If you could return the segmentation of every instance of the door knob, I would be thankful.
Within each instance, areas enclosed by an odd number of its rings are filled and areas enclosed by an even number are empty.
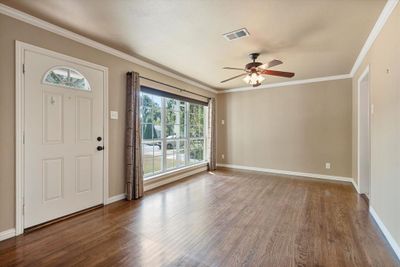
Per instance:
[[[100,137],[101,136],[97,137],[97,141],[99,141],[99,142],[103,139]]]
[[[100,151],[104,150],[104,146],[97,146],[97,150]]]

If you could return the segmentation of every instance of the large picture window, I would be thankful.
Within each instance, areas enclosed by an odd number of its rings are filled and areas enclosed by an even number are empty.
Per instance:
[[[158,174],[205,161],[205,143],[206,137],[205,122],[207,107],[203,105],[184,101],[177,99],[141,92],[141,114],[143,166],[145,179]]]

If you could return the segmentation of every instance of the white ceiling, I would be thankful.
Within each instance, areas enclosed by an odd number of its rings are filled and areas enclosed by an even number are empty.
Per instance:
[[[362,47],[386,2],[381,0],[244,0],[168,0],[84,0],[0,0],[0,2],[130,54],[160,65],[217,89],[226,89],[246,86],[241,78],[221,85],[219,81],[241,73],[233,70],[222,70],[223,66],[242,67],[249,62],[247,55],[251,52],[262,52],[259,61],[266,62],[275,58],[281,60],[285,63],[273,69],[295,72],[296,76],[290,80],[305,79],[349,73]],[[229,42],[221,34],[244,27],[251,33],[249,37]],[[268,76],[264,83],[284,82],[289,79]]]

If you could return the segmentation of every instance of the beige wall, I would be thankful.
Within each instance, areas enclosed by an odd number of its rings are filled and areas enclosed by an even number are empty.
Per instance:
[[[275,169],[352,177],[357,178],[357,80],[366,67],[370,65],[370,82],[372,103],[375,107],[375,113],[372,117],[371,132],[371,180],[371,204],[399,244],[400,242],[400,192],[400,44],[400,5],[398,5],[375,42],[353,80],[341,80],[218,95],[217,143],[218,147],[217,158],[219,163],[232,164]],[[0,14],[0,213],[0,231],[14,227],[15,157],[15,119],[15,88],[15,39],[109,67],[109,108],[120,112],[120,120],[110,120],[110,197],[124,192],[123,160],[125,91],[125,72],[135,70],[148,77],[205,94],[210,93],[94,49]],[[331,162],[333,168],[326,170],[324,166],[325,162]],[[221,125],[221,119],[225,119],[225,125]],[[221,159],[221,153],[225,154],[225,160]]]
[[[370,80],[371,102],[374,106],[374,113],[371,117],[371,197],[370,201],[371,205],[397,242],[400,245],[400,124],[400,36],[399,32],[400,26],[400,5],[397,5],[387,22],[375,41],[353,79],[353,176],[357,180],[358,175],[357,170],[357,112],[358,108],[357,104],[358,79],[369,64],[370,70],[369,76]]]
[[[119,120],[109,120],[109,156],[110,160],[109,173],[109,192],[110,196],[124,193],[124,162],[123,155],[125,118],[124,114],[125,104],[125,75],[127,71],[134,70],[147,77],[204,94],[210,95],[210,93],[142,67],[92,48],[43,30],[0,14],[0,120],[1,124],[0,131],[0,232],[14,227],[15,193],[15,107],[15,40],[21,41],[105,66],[109,68],[109,109],[119,111]]]
[[[352,95],[351,79],[340,80],[282,87],[224,94],[218,95],[218,153],[217,158],[219,163],[240,165],[281,170],[351,177],[351,173]],[[331,162],[331,170],[325,169],[325,162]],[[221,154],[225,154],[225,160],[221,160]],[[225,125],[221,125],[221,120],[225,120]]]

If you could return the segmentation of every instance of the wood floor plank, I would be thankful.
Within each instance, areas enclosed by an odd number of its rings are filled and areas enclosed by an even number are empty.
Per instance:
[[[120,201],[99,209],[91,211],[22,236],[0,242],[0,266],[207,266],[393,266],[400,266],[399,262],[368,212],[368,203],[358,196],[350,184],[235,170],[222,169],[212,173],[205,173],[147,192],[144,198],[137,201]]]

